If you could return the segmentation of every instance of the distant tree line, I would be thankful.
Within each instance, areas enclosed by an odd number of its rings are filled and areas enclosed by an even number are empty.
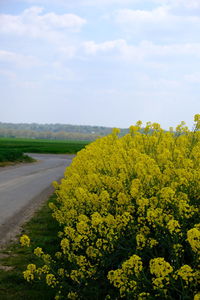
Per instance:
[[[28,123],[15,123],[17,124],[11,123],[4,123],[0,122],[0,128],[10,129],[23,130],[28,130],[40,132],[67,132],[84,133],[89,134],[87,133],[101,135],[105,135],[109,134],[112,130],[112,128],[110,127],[96,126],[82,125],[78,125],[58,124],[48,124]]]
[[[99,137],[100,136],[98,136],[94,134],[88,134],[72,132],[49,132],[51,131],[44,132],[46,131],[40,132],[29,130],[22,130],[8,129],[4,129],[0,128],[0,137],[4,137],[23,138],[42,139],[59,140],[86,140],[90,141],[94,140]]]
[[[58,124],[53,124],[21,123],[16,124],[12,123],[4,123],[0,122],[0,137],[14,137],[25,138],[44,139],[67,140],[95,140],[96,138],[104,136],[109,134],[113,131],[111,127],[93,126],[76,125]],[[121,129],[121,136],[127,133],[129,129]]]

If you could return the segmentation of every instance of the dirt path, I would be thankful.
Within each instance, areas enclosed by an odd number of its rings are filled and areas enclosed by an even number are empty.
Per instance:
[[[43,154],[28,154],[37,160],[37,162],[32,164],[23,164],[7,167],[0,169],[0,247],[2,247],[16,236],[20,231],[20,226],[32,217],[34,213],[49,196],[53,191],[52,181],[61,179],[63,176],[65,168],[70,164],[74,155],[65,155]]]

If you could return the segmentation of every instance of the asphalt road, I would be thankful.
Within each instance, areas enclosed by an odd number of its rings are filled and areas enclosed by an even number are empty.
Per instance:
[[[4,168],[0,168],[0,245],[11,239],[18,231],[21,224],[32,216],[34,212],[43,201],[53,192],[52,181],[56,180],[57,181],[62,178],[66,167],[70,164],[74,155],[37,154],[28,154],[37,160],[37,162],[29,164],[22,164]]]

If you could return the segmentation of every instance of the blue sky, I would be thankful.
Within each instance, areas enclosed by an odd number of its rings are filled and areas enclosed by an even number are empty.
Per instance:
[[[19,122],[58,123],[107,126],[116,127],[128,127],[138,120],[158,122],[166,129],[170,126],[174,126],[184,119],[191,128],[194,114],[200,113],[200,0],[193,0],[72,0],[0,0],[0,84],[1,98],[0,122]]]

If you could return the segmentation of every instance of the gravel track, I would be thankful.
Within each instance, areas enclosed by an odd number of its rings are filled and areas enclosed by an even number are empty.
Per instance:
[[[53,186],[51,185],[52,181],[58,181],[63,177],[66,166],[69,166],[72,160],[75,155],[38,154],[28,154],[38,161],[34,163],[24,164],[0,168],[0,247],[3,247],[7,243],[15,238],[15,237],[20,231],[20,227],[33,216],[34,213],[41,205],[53,192]]]

